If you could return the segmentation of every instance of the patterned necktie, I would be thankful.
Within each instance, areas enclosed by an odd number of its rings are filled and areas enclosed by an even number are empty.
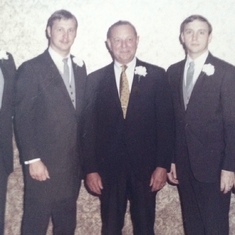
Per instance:
[[[123,117],[126,118],[126,114],[129,100],[130,93],[129,92],[129,87],[127,78],[126,74],[125,70],[126,72],[127,67],[126,65],[122,65],[122,69],[120,81],[120,97],[121,105],[123,112]]]
[[[68,63],[68,58],[64,58],[63,61],[64,65],[64,69],[63,78],[64,80],[70,83],[70,75]]]

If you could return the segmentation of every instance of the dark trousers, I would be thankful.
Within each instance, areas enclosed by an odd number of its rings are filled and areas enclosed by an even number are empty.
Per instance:
[[[155,207],[156,192],[152,193],[149,186],[150,180],[143,180],[137,177],[132,173],[126,174],[122,172],[113,180],[103,178],[103,184],[104,188],[100,197],[101,205],[102,231],[102,235],[121,235],[124,222],[125,213],[126,213],[127,202],[129,199],[130,205],[130,210],[131,218],[133,226],[133,235],[154,235]]]
[[[183,218],[185,233],[188,235],[229,235],[229,215],[230,199],[231,193],[223,194],[220,190],[220,179],[219,175],[215,182],[211,183],[200,182],[195,179],[192,172],[190,168],[189,162],[187,159],[184,166],[185,170],[180,172],[184,172],[184,175],[178,176],[179,180],[179,192],[181,201]]]
[[[7,188],[7,184],[8,174],[7,174],[2,162],[1,160],[0,163],[0,235],[3,235],[4,233],[4,228],[5,214],[6,196]]]
[[[76,227],[76,200],[72,199],[67,199],[62,201],[58,201],[50,203],[42,203],[37,200],[31,199],[27,199],[24,203],[24,211],[21,230],[23,235],[44,235],[46,234],[49,221],[50,217],[52,219],[53,227],[53,235],[73,235]]]

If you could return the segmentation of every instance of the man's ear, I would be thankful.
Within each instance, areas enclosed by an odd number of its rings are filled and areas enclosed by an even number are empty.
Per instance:
[[[107,39],[106,42],[106,46],[109,51],[111,51],[111,43],[110,39]]]
[[[49,25],[46,30],[47,31],[47,35],[50,39],[51,35],[51,27]]]
[[[209,43],[210,43],[212,39],[212,34],[209,35],[209,41],[208,39]]]
[[[183,45],[184,43],[184,36],[182,32],[180,35],[180,41]]]
[[[137,43],[137,47],[139,43],[139,36],[137,36],[137,41],[136,39]]]

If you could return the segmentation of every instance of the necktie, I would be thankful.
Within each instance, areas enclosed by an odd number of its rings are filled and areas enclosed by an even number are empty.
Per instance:
[[[184,96],[185,108],[186,108],[190,98],[193,88],[193,83],[194,67],[194,63],[193,61],[189,63],[189,65],[186,75],[186,82]]]
[[[64,67],[63,79],[69,83],[70,83],[70,76],[68,62],[68,58],[65,58],[63,59]]]
[[[126,118],[126,114],[129,100],[129,95],[130,97],[129,91],[129,87],[127,78],[126,74],[125,70],[126,72],[127,67],[126,65],[122,65],[122,69],[120,81],[120,99],[121,105],[123,112],[123,117]]]
[[[192,88],[191,90],[192,86],[194,71],[194,63],[193,61],[189,63],[189,65],[186,76],[186,90],[188,94],[188,91],[192,90]]]

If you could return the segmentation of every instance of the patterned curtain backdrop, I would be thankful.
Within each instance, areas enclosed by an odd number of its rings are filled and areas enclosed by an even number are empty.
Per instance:
[[[215,55],[235,65],[235,28],[233,22],[235,22],[235,2],[231,0],[199,0],[195,1],[189,0],[121,0],[117,1],[103,0],[52,0],[48,1],[40,0],[0,0],[0,13],[0,48],[11,52],[14,56],[17,66],[45,50],[47,46],[47,40],[45,36],[45,29],[47,20],[54,11],[60,9],[66,9],[75,14],[79,22],[77,38],[72,49],[72,53],[85,61],[89,72],[96,70],[110,62],[111,58],[105,46],[106,33],[109,26],[118,20],[129,20],[136,26],[140,39],[139,47],[137,53],[138,58],[163,67],[167,69],[170,64],[180,60],[185,56],[179,41],[179,26],[183,19],[192,14],[202,14],[213,24],[213,38],[209,49]],[[158,193],[157,200],[155,231],[159,235],[183,235],[181,214],[178,195],[176,187],[168,185]],[[6,215],[6,235],[19,235],[23,203],[23,182],[17,147],[15,146],[14,172],[10,175],[8,187]],[[76,235],[96,235],[100,234],[101,223],[100,219],[98,198],[91,196],[82,186],[78,201],[77,224]],[[230,235],[235,235],[235,201],[233,194],[230,213]],[[129,212],[127,212],[123,235],[131,235],[132,231]],[[52,235],[50,224],[47,235]]]

